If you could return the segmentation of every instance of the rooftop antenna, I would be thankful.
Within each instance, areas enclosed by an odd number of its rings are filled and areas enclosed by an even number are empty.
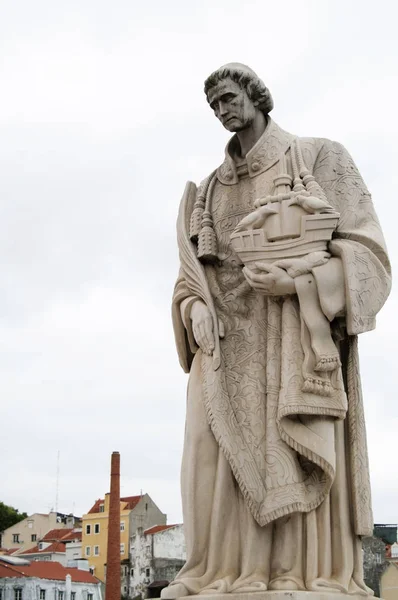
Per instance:
[[[56,479],[56,489],[55,508],[55,512],[58,513],[59,492],[59,481],[60,461],[60,452],[58,449],[57,456],[57,460]]]

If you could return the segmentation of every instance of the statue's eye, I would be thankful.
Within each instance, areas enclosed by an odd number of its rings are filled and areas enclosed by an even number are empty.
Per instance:
[[[230,93],[226,93],[228,94],[223,95],[222,100],[225,102],[229,102],[235,97],[234,94]]]

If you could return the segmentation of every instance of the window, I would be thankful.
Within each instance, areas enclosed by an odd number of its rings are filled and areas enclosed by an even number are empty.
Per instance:
[[[58,600],[64,600],[64,591],[58,591]]]
[[[100,524],[98,523],[97,522],[94,526],[94,532],[95,534],[99,534],[100,532]]]
[[[120,531],[123,532],[125,531],[125,522],[123,521],[121,521],[120,526]]]
[[[101,513],[104,512],[104,504],[101,504],[99,508],[99,512]]]
[[[145,571],[145,575],[148,579],[150,576],[150,568],[146,568]]]
[[[71,600],[75,600],[76,598],[76,592],[72,591],[71,594]]]
[[[19,535],[20,535],[18,532],[17,534],[13,534],[13,543],[19,543]]]
[[[3,589],[0,589],[0,600],[4,600]]]
[[[120,553],[123,554],[124,554],[125,550],[125,546],[124,543],[121,543],[120,546]]]
[[[134,577],[134,570],[132,567],[131,572],[131,577]]]
[[[87,596],[87,600],[93,600],[93,595],[92,593],[88,593]]]
[[[86,534],[89,535],[91,534],[91,525],[87,524],[89,525],[86,525]]]
[[[42,589],[40,591],[40,600],[45,600],[46,596],[46,590]]]
[[[95,546],[94,547],[94,554],[95,556],[99,556],[99,546],[97,545]]]
[[[90,556],[91,552],[91,548],[90,546],[86,546],[85,549],[85,556],[88,556],[86,557]]]
[[[31,537],[31,541],[34,542],[37,540],[37,536],[36,534],[32,534]]]
[[[33,528],[33,520],[28,520],[28,528]]]
[[[22,600],[22,588],[15,588],[14,591],[14,600]]]

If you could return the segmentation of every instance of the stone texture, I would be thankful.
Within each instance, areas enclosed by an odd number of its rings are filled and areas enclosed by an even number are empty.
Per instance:
[[[336,593],[317,592],[297,591],[272,591],[266,592],[258,592],[234,594],[234,593],[214,595],[202,595],[207,600],[336,600]],[[350,600],[363,600],[363,596],[359,595],[350,595]],[[188,596],[180,600],[186,600],[191,597]]]
[[[349,153],[338,143],[319,138],[300,138],[281,129],[268,115],[273,103],[268,89],[250,68],[234,63],[213,72],[204,85],[209,104],[226,129],[236,133],[227,146],[224,162],[197,187],[188,181],[180,207],[177,230],[181,267],[173,298],[173,324],[181,365],[190,374],[182,474],[182,496],[188,561],[171,586],[162,591],[162,599],[195,595],[264,593],[308,590],[313,596],[337,592],[366,596],[371,593],[363,581],[361,536],[371,534],[373,528],[365,429],[356,336],[375,327],[375,317],[390,291],[390,269],[383,238],[369,193]]]

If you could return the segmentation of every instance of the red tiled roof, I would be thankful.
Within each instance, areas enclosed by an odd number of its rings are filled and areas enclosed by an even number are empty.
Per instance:
[[[66,551],[66,547],[65,543],[61,542],[55,542],[53,543],[52,543],[48,546],[40,550],[37,545],[25,551],[20,552],[18,555],[19,556],[30,554],[47,553],[60,552],[64,553]]]
[[[132,510],[138,503],[141,499],[142,497],[140,494],[139,496],[135,496],[125,497],[120,498],[121,502],[125,502],[129,505],[124,509],[128,509]]]
[[[0,556],[1,554],[6,555],[11,555],[15,552],[16,552],[21,549],[17,547],[17,548],[6,549],[4,548],[0,548]]]
[[[38,547],[37,545],[33,547],[29,549],[28,549],[22,553],[25,554],[38,553],[39,551]]]
[[[95,513],[99,513],[100,504],[104,504],[104,500],[102,499],[98,499],[92,507],[88,512],[88,514]]]
[[[73,531],[73,528],[66,528],[64,529],[53,529],[47,532],[43,538],[41,538],[41,541],[45,541],[45,542],[61,540],[62,539],[67,535]]]
[[[77,582],[98,584],[100,581],[89,572],[74,568],[65,568],[60,563],[51,561],[34,561],[27,565],[10,565],[0,561],[0,578],[5,577],[16,577],[16,573],[25,577],[36,577],[46,579],[64,581],[67,574],[71,575],[72,581]]]
[[[121,497],[120,500],[122,502],[127,503],[127,506],[123,509],[126,510],[132,510],[138,503],[141,500],[142,496],[141,495],[137,496]],[[101,512],[100,511],[100,505],[104,503],[104,499],[98,499],[92,507],[88,512],[88,514],[97,513]]]
[[[157,525],[145,530],[144,533],[146,535],[151,535],[177,526],[177,524],[172,524],[168,525]]]
[[[1,578],[10,577],[15,577],[19,575],[21,574],[17,571],[15,569],[12,565],[7,564],[0,561],[0,580]]]
[[[81,531],[77,531],[71,530],[70,533],[68,533],[63,537],[61,539],[62,542],[77,540],[81,541],[82,539],[82,533]]]

